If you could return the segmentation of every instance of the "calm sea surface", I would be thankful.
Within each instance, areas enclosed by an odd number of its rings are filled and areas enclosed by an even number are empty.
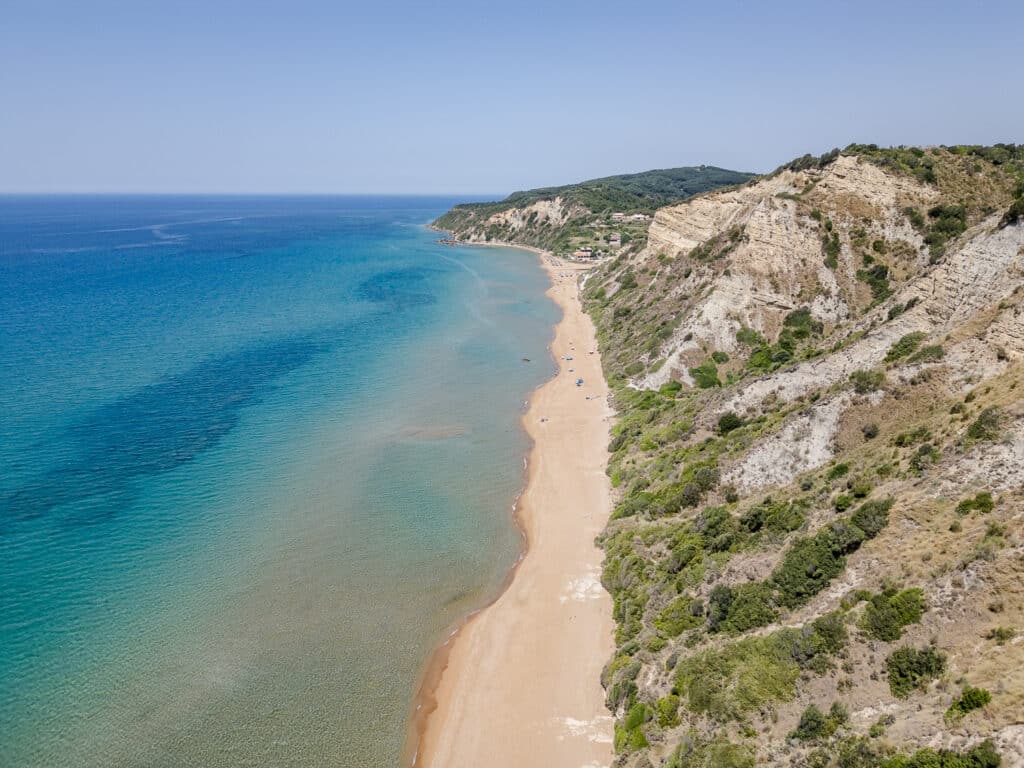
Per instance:
[[[0,765],[34,767],[392,766],[397,763],[418,674],[447,626],[496,591],[519,549],[510,515],[528,442],[517,424],[525,398],[553,371],[547,348],[557,316],[535,257],[521,250],[444,248],[423,225],[454,202],[441,198],[0,197]]]

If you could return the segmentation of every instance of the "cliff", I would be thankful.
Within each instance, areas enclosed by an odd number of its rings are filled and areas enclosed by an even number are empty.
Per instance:
[[[818,158],[804,157],[765,177],[658,209],[644,246],[609,260],[588,276],[585,291],[618,412],[609,471],[618,503],[605,535],[604,586],[614,595],[618,646],[602,677],[616,719],[617,766],[654,766],[977,766],[1024,765],[1024,403],[1024,146],[925,148],[852,147]]]
[[[657,209],[706,191],[747,181],[752,175],[709,166],[701,166],[649,171],[641,173],[600,178],[569,185],[516,192],[500,202],[463,204],[457,206],[433,223],[435,227],[451,232],[455,239],[465,242],[505,242],[538,247],[562,254],[586,247],[605,253],[635,252],[644,246],[650,216]]]

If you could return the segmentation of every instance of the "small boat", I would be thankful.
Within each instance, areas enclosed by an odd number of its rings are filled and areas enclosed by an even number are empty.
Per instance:
[[[525,363],[531,362],[530,358],[526,357],[523,357],[521,358],[522,362],[527,362]]]
[[[575,385],[579,387],[582,386],[584,382],[583,378],[578,378]]]

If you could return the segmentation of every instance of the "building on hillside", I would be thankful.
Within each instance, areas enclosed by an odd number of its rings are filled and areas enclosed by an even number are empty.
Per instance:
[[[632,220],[639,221],[646,221],[651,218],[646,214],[641,213],[637,213],[628,217]]]
[[[614,221],[621,221],[625,219],[626,215],[621,212],[615,212],[611,214],[611,219]]]

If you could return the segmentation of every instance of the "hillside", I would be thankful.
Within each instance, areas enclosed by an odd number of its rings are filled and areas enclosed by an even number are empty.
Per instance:
[[[614,597],[617,651],[602,675],[609,707],[616,716],[616,767],[737,768],[763,764],[823,768],[976,768],[1024,764],[1024,146],[921,148],[852,147],[817,158],[806,156],[764,177],[658,209],[644,246],[610,260],[586,276],[585,290],[617,411],[608,469],[618,504],[602,540],[606,555],[602,582]]]
[[[458,205],[433,223],[437,228],[450,231],[457,240],[468,242],[508,242],[539,247],[558,253],[569,253],[580,247],[590,247],[608,252],[616,247],[624,252],[640,250],[645,242],[649,216],[657,209],[686,199],[700,193],[749,180],[752,175],[709,166],[646,171],[642,173],[606,177],[569,185],[516,192],[501,201]],[[644,219],[612,219],[613,214],[644,215]],[[620,246],[614,246],[609,243],[612,234],[620,234]]]

